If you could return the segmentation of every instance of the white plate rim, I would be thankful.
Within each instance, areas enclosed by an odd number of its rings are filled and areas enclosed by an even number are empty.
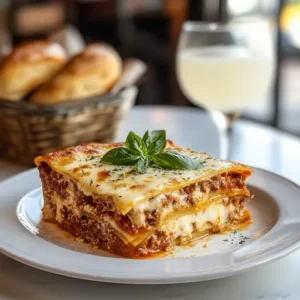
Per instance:
[[[96,276],[86,271],[65,269],[54,267],[44,262],[39,262],[34,259],[35,258],[29,259],[23,255],[21,251],[8,244],[2,239],[0,239],[0,252],[13,259],[38,269],[65,276],[95,281],[121,283],[140,284],[162,284],[194,282],[198,281],[221,278],[234,275],[255,267],[281,258],[291,253],[300,247],[300,238],[296,238],[290,245],[285,247],[269,256],[259,260],[254,260],[246,264],[240,263],[234,265],[234,268],[230,266],[222,269],[212,270],[207,274],[199,274],[199,272],[192,271],[187,273],[181,274],[175,273],[168,276],[170,277],[160,276],[156,273],[150,274],[150,276],[140,275],[129,277],[131,276],[117,275],[101,275],[97,274]],[[263,173],[267,174],[267,176],[272,176],[278,180],[288,185],[297,191],[300,199],[300,186],[288,179],[275,173],[259,168],[255,167],[254,170]],[[22,176],[32,176],[36,169],[31,169],[9,178],[1,183],[0,187],[10,184],[10,181],[16,180]],[[132,261],[127,259],[118,258],[118,261],[122,263]],[[139,260],[137,261],[148,262],[152,260]],[[197,260],[198,257],[186,259]],[[183,259],[171,259],[174,261]],[[114,259],[105,257],[104,259]],[[0,197],[1,195],[1,188],[0,189]]]

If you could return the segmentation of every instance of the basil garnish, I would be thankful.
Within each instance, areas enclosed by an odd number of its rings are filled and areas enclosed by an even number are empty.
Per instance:
[[[125,142],[125,146],[132,154],[139,155],[143,156],[146,152],[147,150],[146,146],[143,140],[137,135],[131,131],[128,135]]]
[[[147,131],[142,138],[131,131],[128,135],[125,143],[125,147],[115,148],[109,151],[102,157],[101,162],[105,162],[117,165],[136,165],[137,169],[139,173],[144,173],[149,166],[156,168],[171,169],[178,169],[185,170],[183,169],[195,170],[201,168],[202,164],[194,159],[180,152],[173,150],[164,151],[167,143],[165,130],[157,130],[150,133]]]
[[[147,168],[148,168],[150,162],[148,157],[141,157],[138,161],[137,165],[137,169],[139,173],[145,173]]]
[[[174,150],[171,150],[163,152],[151,156],[151,160],[156,164],[166,169],[186,169],[195,170],[200,168],[201,164],[197,161],[193,159],[188,156]]]
[[[115,148],[109,151],[102,157],[101,162],[109,162],[115,165],[134,165],[140,158],[141,157],[137,155],[133,155],[130,151],[130,150],[124,147],[119,147],[121,148]]]
[[[144,133],[143,140],[147,148],[147,152],[149,156],[150,155],[156,154],[162,152],[164,148],[165,148],[167,143],[166,138],[166,134],[165,130],[160,130],[156,131],[153,131],[149,134],[148,130],[145,134]]]

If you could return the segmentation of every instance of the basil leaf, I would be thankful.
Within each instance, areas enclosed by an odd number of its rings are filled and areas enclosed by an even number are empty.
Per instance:
[[[138,155],[142,155],[146,154],[147,150],[147,149],[143,140],[137,135],[131,131],[128,135],[125,144],[126,148],[129,149],[132,154]]]
[[[111,163],[115,165],[133,165],[137,162],[140,157],[141,156],[135,155],[134,155],[126,148],[122,147],[120,148],[116,148],[112,149],[109,151],[102,157],[100,162],[106,162]]]
[[[146,132],[143,138],[147,148],[147,152],[149,155],[153,155],[162,152],[166,146],[167,143],[166,138],[166,131],[164,130],[156,130],[158,131],[153,131],[149,134],[150,133]]]
[[[144,135],[143,134],[143,138],[142,138],[147,148],[149,136],[149,131],[146,131]]]
[[[139,173],[145,173],[147,168],[148,168],[149,164],[149,159],[146,157],[142,157],[138,160],[137,165],[137,169]]]
[[[185,169],[194,170],[198,169],[202,167],[202,164],[186,155],[179,152],[172,150],[156,154],[151,156],[151,160],[156,164],[164,168],[169,169]]]

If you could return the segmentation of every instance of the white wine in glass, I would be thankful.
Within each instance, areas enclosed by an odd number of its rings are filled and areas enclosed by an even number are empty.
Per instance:
[[[265,22],[243,22],[224,24],[186,22],[183,27],[178,47],[176,59],[177,75],[180,86],[187,98],[194,104],[202,107],[211,112],[221,132],[225,138],[232,121],[249,107],[254,101],[262,101],[266,98],[273,76],[274,61],[271,35]],[[229,158],[227,145],[222,151],[223,158]],[[223,127],[220,121],[223,115]],[[228,146],[228,137],[226,142]]]

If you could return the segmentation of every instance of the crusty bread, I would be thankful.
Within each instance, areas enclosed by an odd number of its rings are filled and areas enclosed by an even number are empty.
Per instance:
[[[42,86],[32,95],[30,100],[35,103],[42,104],[50,104],[57,103],[69,100],[76,100],[95,95],[99,95],[108,92],[121,75],[122,69],[122,62],[120,57],[116,51],[108,45],[99,43],[95,43],[87,46],[83,52],[73,57],[60,72],[49,81]]]
[[[65,64],[67,57],[64,49],[59,44],[49,41],[42,40],[36,41],[24,42],[15,47],[11,54],[4,58],[0,66],[0,98],[18,101],[22,99],[27,94],[48,80]]]

